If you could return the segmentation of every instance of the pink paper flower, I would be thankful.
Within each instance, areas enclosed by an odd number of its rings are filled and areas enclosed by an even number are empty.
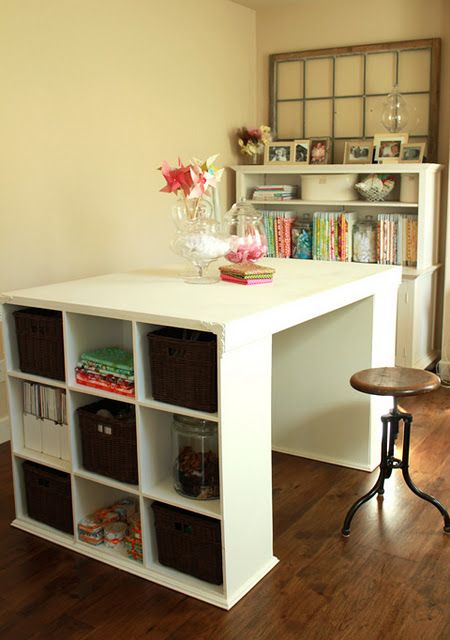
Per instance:
[[[204,174],[201,169],[198,165],[194,165],[190,167],[190,173],[192,181],[193,186],[190,193],[187,197],[190,199],[201,198],[204,194],[207,188],[207,180]]]
[[[218,170],[213,164],[218,155],[208,157],[205,162],[194,158],[189,165],[184,166],[179,157],[177,167],[171,168],[167,161],[163,161],[160,169],[167,183],[160,191],[169,193],[182,194],[185,201],[185,206],[192,212],[191,219],[196,219],[200,203],[204,196],[209,196],[212,189],[216,188],[218,183],[222,177],[223,169]],[[187,200],[193,202],[188,206]]]
[[[188,196],[192,188],[193,184],[190,169],[190,165],[186,166],[183,165],[180,159],[178,159],[178,167],[171,169],[167,161],[163,160],[161,170],[163,175],[167,183],[160,191],[162,192],[175,193],[181,189],[186,197]]]

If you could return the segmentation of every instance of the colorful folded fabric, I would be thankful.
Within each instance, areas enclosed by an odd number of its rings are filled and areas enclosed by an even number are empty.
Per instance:
[[[264,276],[271,277],[275,272],[275,268],[270,267],[247,262],[248,263],[231,264],[223,265],[219,267],[220,272],[236,277],[240,277],[251,278]]]
[[[275,269],[267,266],[263,266],[252,263],[242,263],[236,264],[224,265],[219,267],[220,273],[220,278],[225,281],[248,285],[249,284],[259,284],[272,282],[273,276]]]
[[[119,369],[109,368],[105,366],[101,366],[96,364],[91,361],[80,361],[77,365],[79,369],[91,374],[107,376],[111,376],[115,378],[123,379],[129,382],[134,382],[134,375],[122,373]]]
[[[91,362],[98,366],[106,368],[117,373],[121,373],[127,375],[133,375],[134,371],[133,362],[133,354],[130,352],[119,347],[108,347],[82,353],[80,358],[82,362]]]
[[[83,369],[76,367],[75,374],[76,382],[80,384],[100,389],[127,396],[133,397],[135,394],[134,384],[118,378],[114,379],[96,374],[86,373]]]
[[[225,274],[220,274],[220,279],[227,282],[231,282],[240,284],[245,285],[254,285],[268,283],[270,283],[274,280],[271,278],[256,278],[252,279],[248,278],[233,277]]]

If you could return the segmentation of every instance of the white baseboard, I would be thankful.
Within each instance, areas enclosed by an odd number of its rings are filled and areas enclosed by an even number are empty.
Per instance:
[[[5,417],[0,419],[0,444],[1,444],[10,440],[10,432],[9,417],[7,416]]]

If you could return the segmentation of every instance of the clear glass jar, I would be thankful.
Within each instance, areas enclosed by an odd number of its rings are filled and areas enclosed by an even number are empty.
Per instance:
[[[230,250],[225,255],[226,259],[234,263],[253,262],[263,257],[267,251],[267,241],[261,214],[248,202],[244,201],[233,205],[231,209],[224,215],[230,238]]]
[[[312,259],[312,222],[310,219],[308,214],[304,214],[301,218],[296,218],[292,228],[291,234],[292,242],[291,257],[299,259]]]
[[[210,421],[175,414],[173,417],[172,430],[173,471],[174,487],[178,493],[187,497],[200,500],[215,499],[219,498],[219,470],[217,424]]]
[[[377,224],[375,221],[367,219],[367,220],[355,223],[353,229],[353,252],[352,259],[354,262],[367,263],[377,263]]]
[[[184,275],[184,281],[190,284],[209,284],[219,281],[218,274],[212,275],[207,275],[207,269],[210,263],[222,256],[229,250],[228,238],[221,231],[220,226],[213,217],[213,212],[209,203],[205,202],[196,204],[194,200],[179,200],[173,208],[172,213],[176,228],[176,233],[171,245],[172,250],[178,255],[186,259],[194,268],[194,273]]]

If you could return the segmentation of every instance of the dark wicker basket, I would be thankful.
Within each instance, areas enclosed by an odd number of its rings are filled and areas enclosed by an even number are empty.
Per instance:
[[[138,484],[138,471],[137,460],[135,411],[133,406],[115,401],[109,400],[102,400],[77,409],[81,438],[83,465],[85,469],[124,482],[132,484]],[[101,409],[109,411],[114,417],[104,417],[95,414]],[[120,417],[120,412],[127,411],[128,415]]]
[[[62,312],[42,309],[25,309],[14,312],[20,365],[21,371],[59,380],[65,380],[62,317]]]
[[[153,502],[152,507],[154,513],[158,555],[158,559],[160,563],[208,582],[216,584],[223,584],[220,521],[161,503]]]
[[[24,461],[23,466],[28,514],[31,518],[67,533],[73,533],[71,486],[70,475],[61,471],[49,468],[30,461]]]
[[[164,328],[148,334],[153,399],[164,402],[214,413],[217,409],[217,340],[215,335],[211,333],[171,328]]]

